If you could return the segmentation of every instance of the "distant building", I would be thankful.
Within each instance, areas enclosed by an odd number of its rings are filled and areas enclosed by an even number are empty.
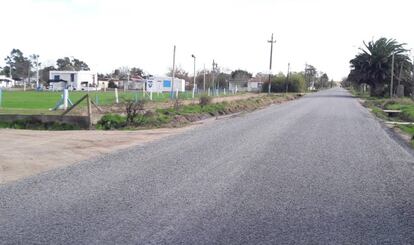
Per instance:
[[[70,90],[87,90],[89,89],[94,90],[99,87],[98,80],[98,76],[96,72],[90,71],[49,71],[49,81],[50,85],[49,90],[62,90],[66,88]]]
[[[0,88],[10,88],[14,86],[16,85],[14,84],[16,84],[14,80],[10,78],[3,75],[0,75]]]
[[[254,77],[249,80],[247,84],[247,91],[250,92],[261,92],[263,84],[263,78],[261,77]]]
[[[173,90],[175,93],[178,89],[179,92],[185,92],[185,80],[176,78],[174,78],[174,82],[172,85],[172,77],[149,77],[146,81],[145,87],[146,91],[151,92],[170,92],[171,90],[171,86],[173,86]]]

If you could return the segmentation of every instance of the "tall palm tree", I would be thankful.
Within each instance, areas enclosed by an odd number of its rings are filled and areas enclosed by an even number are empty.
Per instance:
[[[371,96],[383,96],[385,92],[385,85],[389,83],[391,77],[392,55],[394,54],[395,63],[407,70],[411,69],[412,67],[410,59],[407,54],[408,50],[403,47],[407,44],[400,44],[394,39],[381,38],[376,41],[370,41],[368,44],[364,42],[365,48],[360,49],[361,51],[355,58],[350,61],[351,65],[351,72],[347,78],[357,84],[362,84],[364,83],[369,85],[371,89]],[[394,75],[397,74],[397,69],[394,69]]]

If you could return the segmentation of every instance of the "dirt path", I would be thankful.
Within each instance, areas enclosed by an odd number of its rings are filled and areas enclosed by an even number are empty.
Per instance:
[[[12,181],[48,170],[65,166],[96,156],[132,146],[147,143],[168,136],[177,134],[196,127],[212,120],[206,120],[184,128],[168,128],[133,131],[40,131],[24,130],[0,129],[0,184]]]

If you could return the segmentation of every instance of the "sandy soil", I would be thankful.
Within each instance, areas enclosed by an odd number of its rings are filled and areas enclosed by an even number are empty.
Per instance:
[[[132,146],[147,143],[167,136],[174,135],[193,128],[201,124],[209,122],[209,119],[184,128],[168,128],[132,131],[42,131],[24,130],[0,129],[0,184],[16,180],[28,176],[52,169],[68,165],[103,154],[112,152]]]
[[[182,128],[168,128],[133,131],[40,131],[24,130],[0,129],[0,184],[12,181],[52,169],[65,166],[103,154],[112,152],[132,146],[147,143],[168,136],[180,133],[198,126],[202,124],[213,122],[216,118],[212,118],[194,123],[192,125]],[[222,97],[213,99],[214,102],[230,101],[260,96],[264,96],[266,94],[246,94],[238,96]],[[193,103],[190,101],[185,101],[185,103]],[[172,105],[167,103],[167,107]]]

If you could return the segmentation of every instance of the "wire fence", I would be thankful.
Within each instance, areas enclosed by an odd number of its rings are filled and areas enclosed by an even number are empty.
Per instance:
[[[0,113],[5,113],[13,111],[50,111],[62,99],[63,93],[62,91],[29,91],[1,90],[0,88]],[[89,94],[92,101],[99,106],[109,106],[117,103],[116,94],[114,90],[110,90],[106,91],[92,91],[88,92],[84,91],[69,91],[69,100],[74,103],[83,97],[84,95]],[[140,91],[128,91],[118,90],[118,102],[121,103],[127,100],[133,100],[137,101],[142,99],[151,100],[155,102],[168,102],[172,97],[176,98],[177,92],[174,93],[173,96],[169,93],[154,92],[152,93]],[[218,90],[199,91],[195,91],[194,97],[197,99],[203,94],[207,94],[211,96],[229,96],[235,94],[234,91],[230,93],[224,89],[216,89]],[[178,98],[182,100],[189,100],[193,99],[193,95],[192,91],[187,91],[178,93]]]

